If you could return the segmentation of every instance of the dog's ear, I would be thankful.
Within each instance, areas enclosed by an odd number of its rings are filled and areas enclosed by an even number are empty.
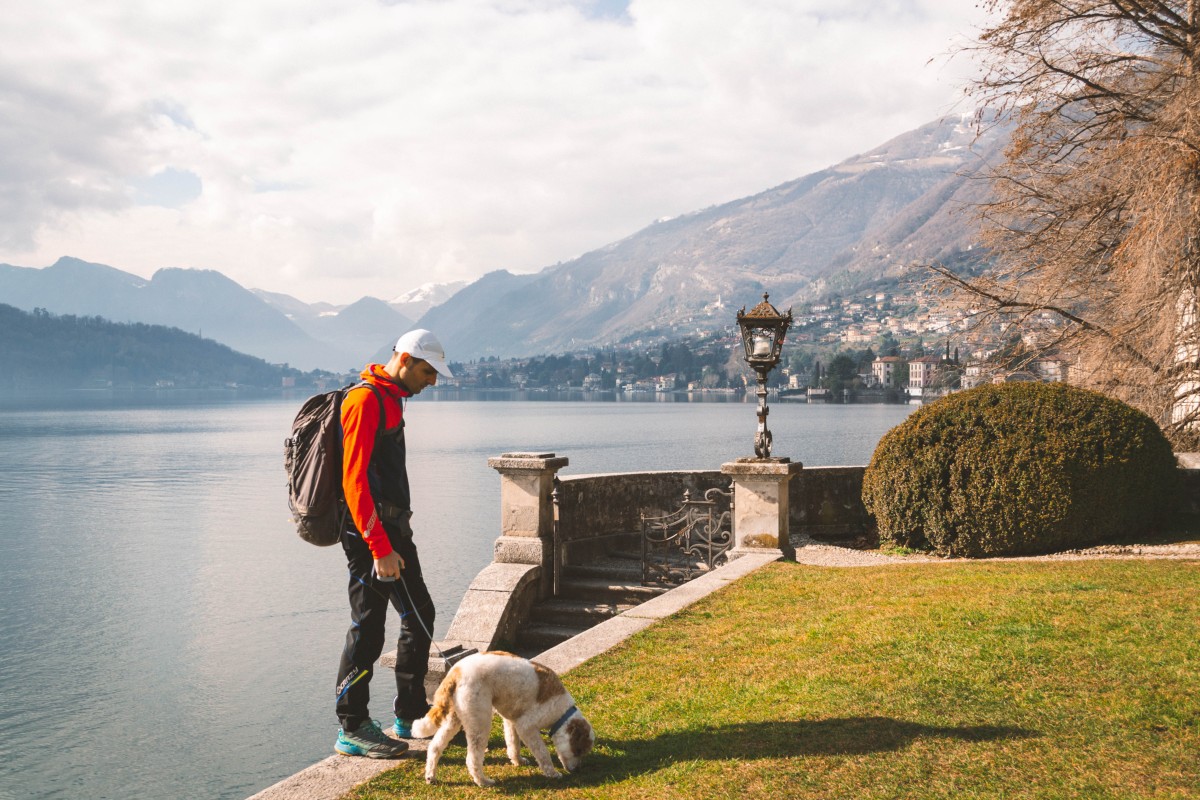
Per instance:
[[[590,751],[593,745],[594,735],[589,722],[579,718],[574,718],[567,724],[567,731],[572,754],[576,759],[580,758]]]

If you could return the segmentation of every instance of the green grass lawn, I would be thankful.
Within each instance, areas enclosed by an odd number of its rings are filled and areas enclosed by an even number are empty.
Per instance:
[[[623,798],[1200,798],[1200,562],[1163,561],[941,562],[843,570],[775,563],[567,674],[564,681],[597,730],[597,748],[580,770],[558,782],[546,779],[535,768],[508,765],[497,725],[486,762],[497,787],[485,791],[472,785],[463,765],[464,747],[448,747],[433,788],[422,783],[423,760],[409,759],[348,796],[356,798],[392,798],[525,796]]]

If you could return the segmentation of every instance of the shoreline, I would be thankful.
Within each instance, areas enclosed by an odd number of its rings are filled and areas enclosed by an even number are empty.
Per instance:
[[[12,390],[0,391],[0,411],[87,409],[113,409],[195,405],[224,405],[269,402],[294,402],[298,408],[307,398],[322,391],[318,389],[239,387],[188,388],[147,386],[143,387]],[[493,402],[568,403],[589,402],[622,404],[673,403],[688,404],[753,404],[757,401],[753,393],[716,391],[620,392],[611,390],[553,389],[466,389],[443,387],[423,395],[419,401],[432,403],[475,402]],[[888,401],[871,397],[845,401],[811,400],[802,396],[786,396],[773,392],[774,399],[787,405],[844,406],[920,406],[920,401]]]

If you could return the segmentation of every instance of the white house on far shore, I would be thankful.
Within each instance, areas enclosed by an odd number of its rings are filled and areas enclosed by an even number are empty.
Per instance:
[[[898,371],[906,362],[904,358],[897,356],[884,356],[872,362],[872,372],[875,384],[881,386],[896,386],[896,375]]]
[[[909,360],[909,377],[908,388],[911,395],[918,396],[924,393],[924,389],[932,385],[934,377],[943,364],[943,358],[939,355],[926,355]]]

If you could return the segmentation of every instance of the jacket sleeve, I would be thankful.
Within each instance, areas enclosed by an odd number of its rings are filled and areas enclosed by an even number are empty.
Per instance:
[[[382,523],[378,517],[368,478],[368,470],[380,423],[380,407],[372,391],[363,389],[347,393],[342,405],[341,418],[343,433],[343,490],[351,518],[376,559],[384,557],[393,550]]]

